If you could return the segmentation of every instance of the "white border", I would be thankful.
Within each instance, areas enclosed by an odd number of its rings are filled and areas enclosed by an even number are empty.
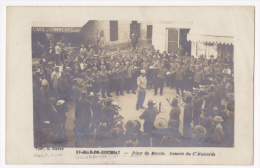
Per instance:
[[[260,60],[259,47],[259,12],[260,2],[256,0],[252,1],[236,1],[232,0],[226,1],[188,1],[184,0],[180,1],[118,1],[110,1],[106,0],[100,1],[99,0],[93,1],[62,1],[42,0],[26,1],[22,0],[18,1],[8,0],[1,0],[0,8],[1,16],[0,31],[1,29],[0,50],[1,54],[0,61],[0,102],[0,122],[1,126],[0,133],[0,144],[1,142],[0,151],[0,167],[11,167],[15,168],[32,167],[32,168],[39,167],[75,167],[75,165],[41,165],[37,166],[33,165],[5,165],[5,111],[5,81],[6,41],[6,7],[9,6],[255,6],[255,74],[254,79],[255,83],[254,102],[254,140],[254,166],[250,166],[251,167],[260,167],[259,160],[260,156],[259,155],[259,124],[260,118],[259,97],[260,93],[259,86],[260,86],[259,79],[259,64]],[[131,167],[124,165],[108,165],[100,165],[96,167]],[[135,165],[135,167],[156,167],[151,165]],[[80,165],[79,167],[93,167],[93,165]],[[192,166],[174,166],[177,167],[194,167]],[[207,166],[193,166],[196,167],[209,167]],[[212,166],[215,167],[228,167],[226,166]],[[237,166],[228,166],[230,168]],[[160,166],[161,167],[165,167],[168,165]],[[249,167],[249,166],[242,166],[245,167]]]

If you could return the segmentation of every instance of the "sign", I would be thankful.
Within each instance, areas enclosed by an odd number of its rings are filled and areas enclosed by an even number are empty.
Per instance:
[[[32,31],[34,32],[45,33],[79,33],[81,29],[81,27],[32,27]]]

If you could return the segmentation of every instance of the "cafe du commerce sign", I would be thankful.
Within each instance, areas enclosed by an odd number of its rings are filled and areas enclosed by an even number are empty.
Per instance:
[[[79,33],[81,29],[80,27],[32,27],[32,31],[34,32],[45,33]]]

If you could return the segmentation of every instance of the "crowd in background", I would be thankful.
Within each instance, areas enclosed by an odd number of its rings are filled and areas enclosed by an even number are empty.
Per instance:
[[[120,51],[120,49],[113,53],[107,53],[103,47],[96,48],[82,44],[80,50],[76,51],[70,44],[65,45],[61,40],[55,46],[51,45],[47,48],[41,47],[37,54],[39,58],[39,62],[33,65],[33,96],[35,145],[40,146],[46,143],[66,146],[67,137],[65,128],[67,107],[69,102],[73,102],[75,106],[74,134],[76,141],[75,147],[145,147],[212,146],[225,146],[232,147],[234,142],[234,79],[233,60],[230,55],[218,55],[215,59],[213,55],[208,59],[201,55],[197,58],[191,56],[180,47],[175,55],[154,50],[153,46],[131,48],[127,51]],[[171,109],[169,121],[156,121],[156,117],[160,112],[154,105],[153,100],[148,101],[147,107],[139,118],[144,121],[143,128],[139,120],[130,120],[124,123],[124,119],[120,114],[121,107],[114,102],[111,93],[115,92],[116,97],[131,93],[136,95],[137,85],[137,79],[141,74],[141,69],[145,74],[147,84],[145,89],[149,90],[153,89],[155,97],[159,93],[162,97],[164,86],[176,90],[176,95],[170,102]],[[179,132],[181,110],[180,106],[184,106],[183,135]],[[139,104],[135,109],[144,108],[143,104]]]

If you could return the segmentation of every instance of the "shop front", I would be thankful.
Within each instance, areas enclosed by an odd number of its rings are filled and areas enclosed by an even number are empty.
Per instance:
[[[233,50],[234,48],[233,43],[234,45],[233,39],[234,35],[233,34],[233,30],[230,24],[223,23],[219,23],[215,24],[214,23],[210,24],[206,24],[201,22],[195,22],[192,26],[189,33],[187,35],[187,40],[192,42],[191,43],[191,55],[192,55],[196,58],[202,56],[209,59],[212,54],[216,59],[218,55],[225,55],[233,57]]]
[[[71,46],[76,48],[80,47],[81,42],[85,41],[84,40],[84,36],[81,35],[81,27],[32,27],[32,50],[34,51],[36,51],[32,53],[36,53],[39,51],[49,48],[50,46],[55,47],[55,46],[57,43],[58,42],[64,43],[64,45],[69,45],[67,44],[71,43]],[[33,57],[38,57],[34,55],[33,55]]]

